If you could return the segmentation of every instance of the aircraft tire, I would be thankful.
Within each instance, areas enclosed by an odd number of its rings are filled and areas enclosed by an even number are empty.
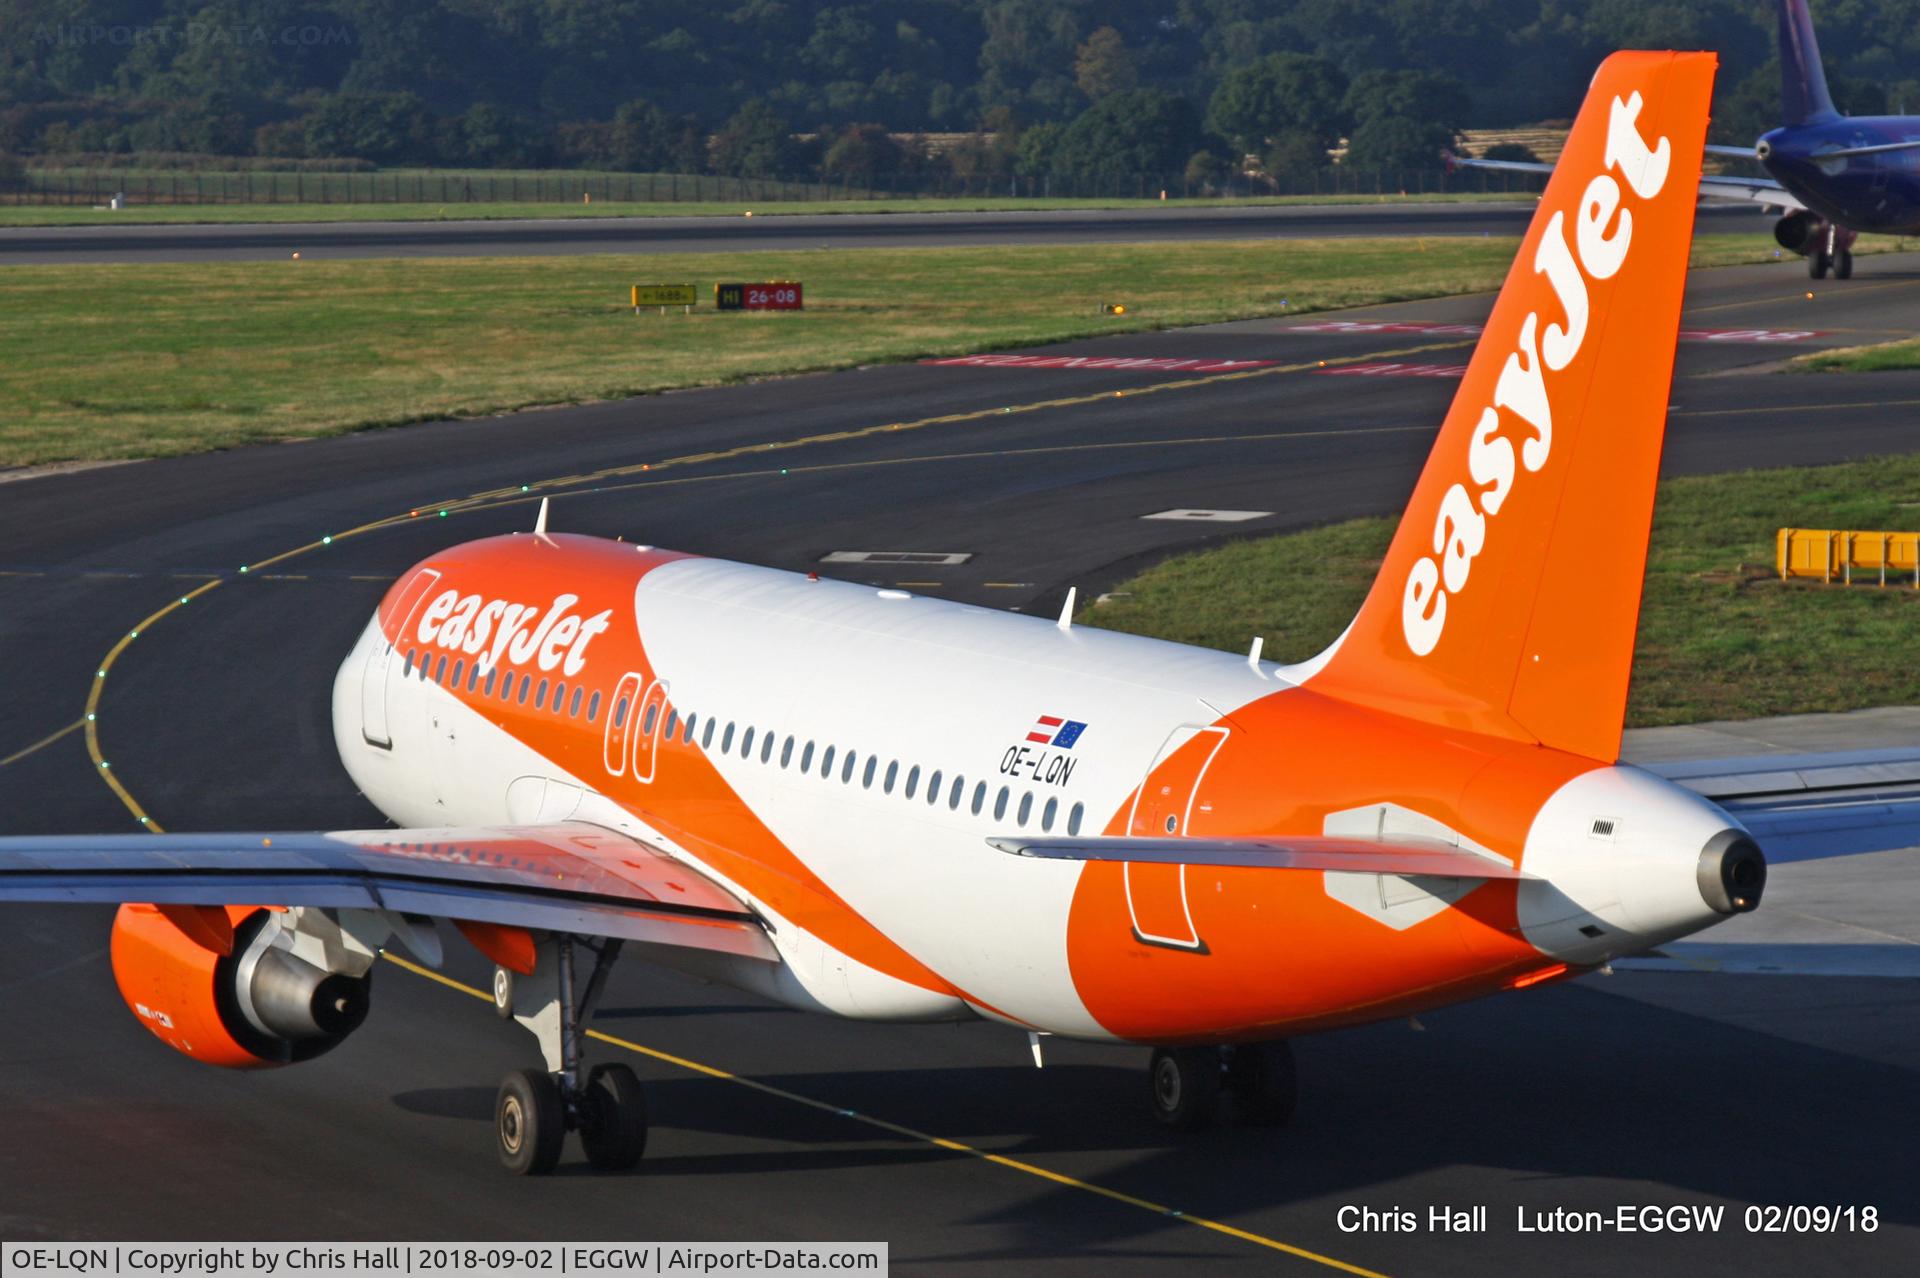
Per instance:
[[[1284,1039],[1270,1042],[1241,1045],[1233,1049],[1225,1080],[1234,1102],[1235,1115],[1241,1123],[1252,1126],[1272,1127],[1285,1125],[1295,1113],[1298,1095],[1296,1067],[1290,1043]]]
[[[1148,1072],[1150,1100],[1155,1121],[1174,1130],[1195,1131],[1209,1126],[1216,1115],[1222,1083],[1220,1054],[1217,1049],[1204,1047],[1159,1048],[1154,1051]]]
[[[505,1020],[512,1020],[514,1015],[513,1007],[515,987],[515,974],[510,970],[501,966],[495,966],[491,988],[493,1005],[496,1015]]]
[[[1830,260],[1824,251],[1817,249],[1807,255],[1809,278],[1816,280],[1826,279]]]
[[[1840,249],[1835,256],[1833,267],[1833,275],[1835,279],[1846,280],[1851,278],[1853,266],[1853,255],[1849,249]]]
[[[631,1171],[641,1161],[648,1139],[648,1117],[644,1091],[636,1074],[625,1064],[602,1064],[591,1069],[582,1101],[581,1141],[590,1166],[601,1172]]]
[[[505,1076],[496,1098],[496,1147],[503,1166],[516,1175],[546,1175],[557,1165],[566,1134],[566,1118],[558,1084],[552,1075],[544,1071],[518,1070]]]

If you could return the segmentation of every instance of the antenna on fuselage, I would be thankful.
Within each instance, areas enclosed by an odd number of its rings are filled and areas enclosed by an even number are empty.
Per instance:
[[[550,498],[542,497],[538,511],[534,531],[535,535],[545,535],[547,531]]]
[[[1077,595],[1077,587],[1070,587],[1057,622],[1058,629],[1069,630],[1072,625],[1072,617]]]

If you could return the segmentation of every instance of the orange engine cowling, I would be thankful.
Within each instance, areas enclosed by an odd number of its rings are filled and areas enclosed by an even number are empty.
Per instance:
[[[308,1060],[334,1047],[364,1021],[369,1005],[369,977],[326,971],[271,943],[279,929],[278,915],[259,907],[163,907],[130,903],[119,907],[112,932],[111,959],[119,991],[140,1022],[170,1047],[201,1062],[228,1068],[264,1068]]]

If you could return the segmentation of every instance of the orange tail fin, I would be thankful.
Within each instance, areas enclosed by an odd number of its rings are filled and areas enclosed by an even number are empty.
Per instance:
[[[1712,53],[1624,52],[1607,58],[1594,80],[1368,598],[1353,625],[1312,680],[1314,690],[1427,721],[1527,740],[1611,761],[1618,753],[1715,65]]]

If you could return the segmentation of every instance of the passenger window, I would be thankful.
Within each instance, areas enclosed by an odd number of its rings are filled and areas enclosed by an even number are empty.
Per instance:
[[[522,675],[519,684],[517,699],[518,704],[525,705],[533,681],[531,675]]]
[[[458,690],[462,680],[465,666],[464,659],[454,661],[450,686]]]
[[[809,740],[803,747],[799,769],[803,774],[810,771],[815,751],[815,743]]]
[[[959,808],[965,787],[965,782],[962,776],[957,775],[952,779],[948,800],[949,810],[955,810]]]
[[[688,745],[692,744],[695,734],[695,724],[696,716],[690,714],[684,719],[682,735],[682,743]]]
[[[658,716],[659,704],[651,701],[646,707],[643,717],[640,733],[643,738],[651,735]]]
[[[580,713],[584,687],[576,685],[574,689],[571,704],[568,712],[569,716],[577,718]]]
[[[877,766],[877,756],[868,756],[863,774],[862,781],[863,788],[870,789],[875,778]]]
[[[441,655],[438,660],[432,680],[437,683],[444,683],[448,660],[445,655]]]
[[[533,704],[536,709],[544,708],[548,687],[548,680],[542,678],[539,682]]]
[[[704,731],[702,737],[702,748],[711,749],[716,728],[716,721],[710,718],[705,723]]]
[[[927,802],[931,805],[937,803],[940,795],[942,778],[942,772],[935,770],[928,782],[927,793]]]
[[[830,744],[824,751],[821,769],[821,775],[823,779],[831,779],[835,760],[835,747]]]
[[[780,753],[780,765],[783,770],[789,768],[795,743],[795,739],[792,735],[788,735],[783,742]]]
[[[491,669],[486,672],[485,680],[482,689],[482,694],[489,697],[493,694],[498,673],[497,669]]]
[[[617,730],[624,728],[629,706],[629,699],[628,695],[622,695],[618,700],[614,709],[612,727]]]
[[[975,785],[970,807],[971,814],[977,816],[981,814],[987,789],[985,782],[980,782]]]
[[[1083,813],[1083,803],[1076,802],[1070,809],[1068,818],[1067,831],[1068,835],[1077,835],[1080,831]]]
[[[726,753],[731,751],[735,733],[735,724],[729,720],[722,737],[721,752]]]
[[[676,709],[669,708],[661,736],[670,743],[676,733],[678,725],[678,713]]]
[[[883,785],[883,793],[890,794],[893,790],[898,775],[899,765],[897,761],[890,761],[885,774]]]
[[[753,743],[755,735],[755,729],[750,725],[745,731],[743,736],[740,755],[744,758],[751,756]]]
[[[919,765],[914,765],[909,771],[904,792],[904,797],[910,800],[915,797],[917,790],[920,773]]]
[[[1041,827],[1043,831],[1051,831],[1056,817],[1058,806],[1058,798],[1049,797],[1044,807],[1041,818]]]
[[[857,752],[850,749],[845,753],[841,779],[842,784],[850,784],[857,762]]]
[[[511,699],[515,681],[515,673],[509,670],[503,673],[500,692],[500,697],[504,702]]]
[[[993,817],[995,821],[1003,820],[1009,803],[1010,792],[1008,787],[1002,786],[999,790],[996,797],[993,810]]]
[[[760,760],[764,765],[771,760],[775,743],[775,734],[770,731],[763,734]]]
[[[1019,827],[1024,828],[1032,812],[1033,796],[1031,792],[1024,792],[1017,808],[1016,822]]]
[[[415,673],[415,659],[417,650],[413,649],[409,649],[405,656],[403,671],[403,675],[410,676]]]
[[[602,693],[596,689],[591,695],[588,705],[587,714],[587,720],[591,722],[595,721],[600,707]]]

